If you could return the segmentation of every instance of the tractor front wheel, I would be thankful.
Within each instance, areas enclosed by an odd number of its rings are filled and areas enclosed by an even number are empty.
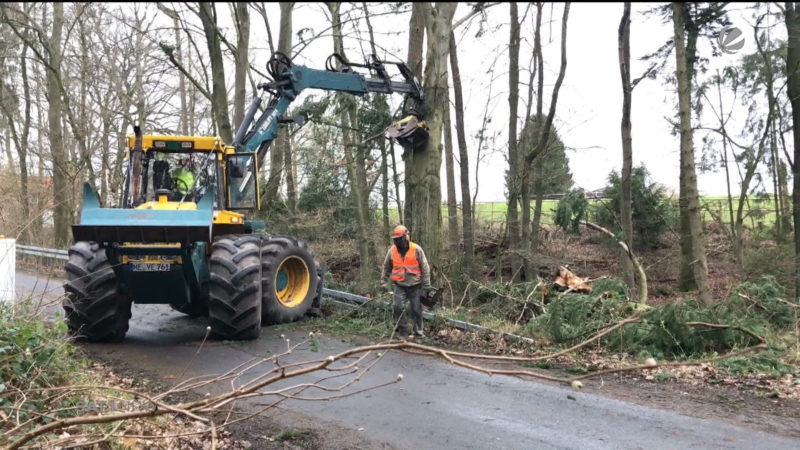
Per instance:
[[[267,240],[262,246],[262,322],[270,324],[277,324],[295,321],[303,317],[312,305],[314,298],[318,295],[317,288],[319,281],[319,277],[313,252],[306,242],[293,237],[279,236]]]
[[[208,311],[212,332],[225,339],[246,340],[259,338],[261,328],[262,306],[261,297],[261,277],[260,238],[252,235],[242,235],[240,236],[226,236],[218,239],[213,243],[210,261],[210,271]]]
[[[96,342],[117,342],[122,341],[129,327],[129,320],[131,316],[131,300],[119,292],[116,276],[107,258],[105,250],[98,243],[81,241],[74,244],[68,251],[69,259],[65,265],[67,280],[64,286],[66,296],[62,303],[69,331],[74,335]]]

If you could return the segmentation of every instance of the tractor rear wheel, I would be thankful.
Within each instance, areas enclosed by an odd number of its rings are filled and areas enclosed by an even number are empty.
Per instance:
[[[64,286],[66,296],[62,303],[68,327],[72,334],[96,342],[119,342],[123,339],[129,327],[129,320],[131,316],[131,300],[119,292],[116,276],[107,258],[105,250],[98,243],[81,241],[74,244],[68,251],[69,259],[65,265],[67,280]]]
[[[226,339],[241,340],[255,339],[259,337],[261,329],[262,304],[261,299],[261,277],[260,238],[252,235],[233,235],[219,238],[213,243],[210,264],[208,313],[212,332]]]
[[[277,324],[295,321],[303,317],[309,309],[318,293],[319,276],[313,252],[306,242],[293,237],[283,236],[271,238],[262,244],[262,322],[270,324]]]

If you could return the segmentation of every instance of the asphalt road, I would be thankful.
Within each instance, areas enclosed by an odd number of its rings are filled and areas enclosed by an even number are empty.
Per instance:
[[[490,376],[451,365],[433,358],[391,351],[350,390],[376,385],[395,379],[400,372],[405,376],[403,382],[332,401],[285,400],[272,415],[288,426],[299,417],[307,417],[325,427],[333,427],[368,436],[372,441],[394,448],[521,449],[578,448],[637,448],[658,449],[691,448],[800,449],[800,441],[722,423],[623,402],[559,386],[504,376]],[[191,319],[162,305],[134,305],[131,328],[124,343],[118,344],[83,344],[90,352],[168,377],[181,374],[188,365],[191,375],[222,373],[254,357],[265,356],[284,351],[287,345],[278,335],[283,334],[295,343],[304,338],[305,332],[276,330],[264,327],[261,338],[255,341],[233,343],[210,341],[192,362],[193,356],[205,333],[205,319]],[[39,298],[61,295],[59,280],[44,280],[18,273],[18,292],[34,292]],[[350,346],[338,339],[321,337],[316,351],[305,349],[293,353],[291,360],[309,360],[340,352]],[[263,399],[254,399],[237,405],[253,410],[270,401]],[[208,389],[220,393],[231,386],[227,383]],[[306,392],[307,396],[326,394]]]

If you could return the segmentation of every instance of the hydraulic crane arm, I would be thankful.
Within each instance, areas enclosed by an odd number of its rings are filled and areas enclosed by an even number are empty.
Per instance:
[[[267,152],[270,144],[277,136],[278,126],[292,101],[305,89],[317,89],[344,92],[356,95],[361,95],[371,92],[390,94],[399,93],[406,95],[406,106],[411,100],[411,106],[404,111],[404,115],[413,116],[419,124],[419,130],[413,139],[399,141],[405,147],[416,146],[428,138],[422,121],[424,114],[424,101],[422,91],[419,83],[405,63],[386,62],[378,60],[373,54],[368,64],[356,64],[347,62],[337,54],[331,55],[326,63],[327,70],[312,69],[307,67],[293,65],[289,58],[280,53],[276,53],[271,58],[266,68],[274,80],[257,86],[265,92],[252,100],[235,136],[233,145],[237,153],[258,153],[257,160],[261,163]],[[387,64],[396,66],[403,78],[403,82],[392,80],[384,68]],[[353,67],[369,69],[369,76],[353,71]],[[337,70],[333,68],[333,59],[338,59],[343,69]],[[256,114],[266,101],[266,107],[263,113],[255,120]]]

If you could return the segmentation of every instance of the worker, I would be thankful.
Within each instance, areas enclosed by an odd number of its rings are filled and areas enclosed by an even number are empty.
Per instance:
[[[194,182],[193,165],[191,158],[188,157],[180,160],[179,167],[173,170],[172,177],[176,189],[180,195],[186,195],[189,190],[192,186]]]
[[[385,283],[389,277],[393,294],[393,317],[395,324],[395,330],[400,336],[407,334],[405,308],[405,303],[407,299],[410,305],[413,326],[413,333],[408,336],[409,340],[415,337],[424,337],[422,326],[422,309],[420,301],[421,288],[430,289],[430,268],[423,249],[418,245],[410,241],[408,229],[402,225],[398,225],[392,232],[393,244],[389,249],[385,259],[381,279]]]

